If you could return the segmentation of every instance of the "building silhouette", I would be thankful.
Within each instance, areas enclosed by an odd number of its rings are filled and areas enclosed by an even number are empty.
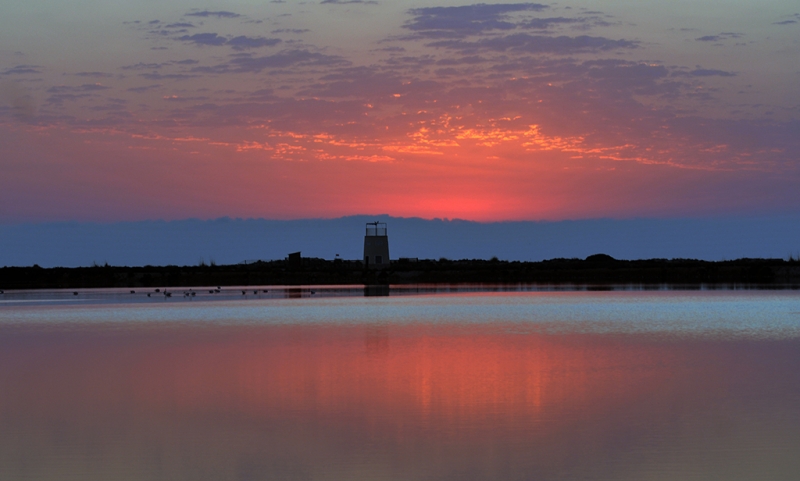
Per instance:
[[[366,223],[366,231],[364,241],[364,254],[363,258],[364,264],[367,269],[381,269],[389,266],[389,251],[387,225],[381,222]]]

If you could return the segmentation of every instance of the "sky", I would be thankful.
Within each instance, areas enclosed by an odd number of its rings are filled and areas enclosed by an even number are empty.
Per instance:
[[[800,6],[787,0],[654,1],[650,0],[565,1],[556,3],[382,0],[253,1],[123,0],[10,0],[3,5],[0,28],[0,223],[113,222],[231,217],[275,219],[331,218],[360,214],[484,221],[709,217],[799,214],[800,210]]]

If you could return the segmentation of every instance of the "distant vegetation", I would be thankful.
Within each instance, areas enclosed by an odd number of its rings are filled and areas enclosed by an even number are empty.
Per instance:
[[[475,283],[509,283],[598,285],[621,284],[652,285],[670,284],[678,286],[707,285],[800,286],[800,261],[793,259],[744,259],[716,262],[686,259],[617,260],[605,254],[596,254],[583,259],[555,259],[537,262],[502,261],[495,258],[488,260],[427,260],[405,259],[393,261],[389,268],[380,271],[366,270],[360,261],[330,260],[305,258],[291,264],[286,260],[225,265],[201,262],[193,266],[165,266],[119,267],[106,264],[80,268],[6,267],[0,269],[0,289],[132,287],[172,287],[252,285],[376,284]]]

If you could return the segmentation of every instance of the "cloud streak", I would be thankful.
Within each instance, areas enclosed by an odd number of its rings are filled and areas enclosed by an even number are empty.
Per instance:
[[[407,29],[419,32],[427,32],[427,35],[437,35],[430,32],[446,32],[460,36],[473,35],[495,30],[511,30],[518,26],[508,18],[511,13],[547,10],[548,6],[543,4],[533,3],[520,3],[518,4],[478,4],[466,6],[413,8],[409,12],[413,18],[403,26]]]
[[[196,17],[207,18],[211,17],[220,18],[239,18],[243,16],[234,12],[226,11],[214,11],[204,10],[202,11],[186,13],[185,16],[192,17]]]
[[[574,37],[564,36],[554,36],[532,35],[523,33],[509,35],[483,39],[475,41],[453,40],[445,40],[428,43],[432,47],[437,47],[466,52],[495,51],[502,52],[509,51],[534,54],[549,53],[564,55],[569,55],[579,53],[595,53],[623,49],[634,49],[639,47],[639,42],[622,39],[618,40],[601,37],[583,35]]]

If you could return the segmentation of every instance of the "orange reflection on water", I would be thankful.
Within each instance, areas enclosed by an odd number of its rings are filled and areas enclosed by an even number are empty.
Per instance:
[[[366,417],[404,424],[415,423],[474,427],[499,418],[533,420],[546,411],[572,410],[579,405],[588,410],[605,409],[630,402],[664,386],[682,365],[675,351],[659,344],[625,343],[624,339],[598,336],[522,334],[473,331],[467,333],[453,327],[419,332],[414,328],[344,327],[313,327],[243,328],[195,333],[165,332],[125,339],[111,335],[96,336],[94,341],[62,345],[55,351],[26,354],[40,359],[11,374],[16,380],[20,410],[43,403],[93,405],[102,410],[130,406],[155,412],[234,412],[254,419],[313,413],[322,416],[355,413]]]
[[[697,458],[695,472],[716,472],[731,465],[743,474],[771,469],[800,469],[787,450],[800,444],[790,415],[798,387],[792,367],[798,359],[796,343],[768,344],[655,338],[642,335],[517,333],[514,326],[290,326],[104,329],[94,328],[49,332],[4,327],[0,343],[0,479],[118,479],[122,471],[134,479],[203,479],[280,479],[426,479],[438,476],[460,479],[551,478],[565,472],[596,479],[638,479],[655,469],[676,480],[683,465],[674,461],[675,452],[690,458],[712,440],[729,452],[747,453],[736,460]],[[752,412],[774,416],[751,421]],[[767,457],[761,446],[773,445]]]

